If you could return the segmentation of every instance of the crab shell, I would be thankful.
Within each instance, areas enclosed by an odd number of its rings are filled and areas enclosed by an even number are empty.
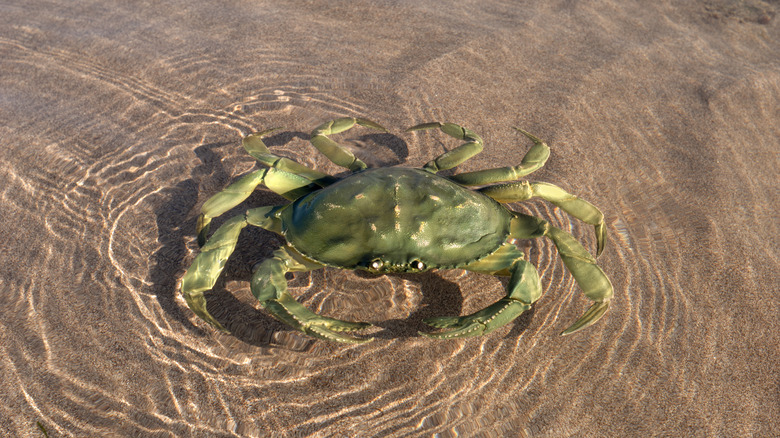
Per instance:
[[[530,133],[515,128],[535,143],[518,165],[445,176],[436,173],[456,166],[483,150],[482,137],[459,125],[435,122],[414,126],[408,131],[434,129],[467,142],[433,159],[420,169],[403,167],[370,169],[347,149],[327,137],[358,125],[383,130],[381,126],[365,119],[343,118],[324,123],[312,132],[311,143],[333,162],[353,172],[342,178],[333,177],[271,153],[260,138],[274,129],[246,136],[243,143],[248,153],[268,167],[249,173],[204,203],[198,222],[198,242],[202,249],[182,279],[181,288],[187,304],[199,317],[220,329],[227,331],[207,310],[206,295],[214,286],[237,242],[241,230],[249,224],[282,234],[288,242],[257,267],[249,285],[254,296],[271,315],[299,331],[318,338],[341,342],[360,343],[372,340],[343,334],[371,326],[367,323],[344,321],[316,314],[296,301],[288,291],[285,274],[329,267],[366,270],[377,274],[459,268],[481,273],[508,276],[506,297],[471,315],[427,318],[424,323],[445,331],[420,334],[436,338],[459,338],[486,334],[513,321],[541,297],[542,289],[538,273],[514,243],[518,239],[530,239],[545,236],[552,240],[568,270],[593,305],[562,334],[573,333],[597,321],[606,311],[613,292],[611,283],[589,252],[572,236],[541,219],[510,210],[501,203],[518,202],[537,197],[552,203],[571,215],[595,227],[598,257],[605,245],[606,231],[603,215],[595,206],[549,183],[517,181],[543,166],[549,155],[549,147]],[[224,222],[206,242],[211,219],[239,205],[261,184],[293,202],[286,205],[253,208]],[[474,191],[470,186],[484,186]]]
[[[502,205],[485,195],[465,188],[449,180],[420,169],[404,168],[379,168],[362,171],[296,200],[279,211],[278,216],[282,222],[282,233],[292,247],[305,256],[324,265],[346,269],[365,269],[376,273],[399,272],[417,272],[433,268],[450,269],[464,266],[494,252],[506,241],[512,216]]]

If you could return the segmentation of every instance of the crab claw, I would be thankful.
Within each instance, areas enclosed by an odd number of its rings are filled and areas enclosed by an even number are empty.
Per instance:
[[[321,266],[307,261],[290,247],[284,247],[274,252],[274,257],[268,259],[261,263],[253,276],[250,287],[253,294],[264,308],[275,318],[291,327],[308,335],[325,340],[356,344],[370,342],[374,338],[358,338],[340,333],[362,329],[372,326],[368,323],[344,321],[320,315],[308,309],[292,297],[287,289],[287,282],[285,274],[292,271],[304,271]]]
[[[358,338],[341,333],[359,330],[372,326],[368,323],[344,321],[315,314],[286,294],[278,299],[271,300],[262,304],[274,317],[308,335],[325,340],[357,344],[370,342],[374,338]]]
[[[508,323],[515,319],[526,310],[530,309],[531,305],[512,298],[503,298],[492,305],[473,314],[461,317],[446,316],[429,318],[422,321],[428,325],[437,328],[450,328],[452,329],[437,333],[429,333],[419,332],[419,334],[430,338],[444,339],[470,337],[486,334]]]

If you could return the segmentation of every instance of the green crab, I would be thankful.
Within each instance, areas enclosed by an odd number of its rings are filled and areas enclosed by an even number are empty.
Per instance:
[[[582,291],[595,303],[562,334],[570,334],[597,321],[604,314],[613,293],[612,285],[593,257],[574,237],[544,220],[508,209],[502,203],[523,201],[535,197],[547,200],[576,218],[596,227],[597,256],[603,251],[607,236],[603,214],[593,205],[550,183],[516,181],[543,166],[551,153],[547,145],[529,132],[514,128],[535,143],[518,165],[445,176],[436,175],[438,171],[454,168],[483,150],[483,140],[471,130],[452,123],[426,123],[411,127],[407,131],[437,129],[466,143],[446,152],[420,168],[391,167],[370,169],[347,149],[328,137],[358,125],[387,132],[382,126],[361,118],[339,118],[320,125],[311,133],[311,143],[331,161],[352,171],[346,177],[336,178],[271,153],[261,139],[275,128],[244,137],[243,146],[249,154],[267,167],[250,173],[206,201],[196,227],[201,251],[181,280],[181,288],[187,304],[199,317],[223,331],[228,331],[208,312],[204,294],[213,287],[245,226],[254,225],[284,236],[286,243],[258,266],[251,280],[251,291],[263,307],[277,319],[310,336],[338,342],[363,343],[373,339],[352,337],[344,333],[370,327],[368,323],[344,321],[318,315],[297,302],[288,292],[285,274],[327,267],[364,270],[375,274],[396,273],[417,273],[435,269],[459,269],[509,277],[506,296],[478,312],[464,316],[445,316],[426,319],[424,323],[444,331],[420,334],[435,338],[459,338],[486,334],[514,320],[540,298],[542,290],[538,273],[516,246],[518,239],[549,237]],[[253,208],[224,222],[206,243],[210,221],[244,201],[261,184],[292,202],[286,205]]]

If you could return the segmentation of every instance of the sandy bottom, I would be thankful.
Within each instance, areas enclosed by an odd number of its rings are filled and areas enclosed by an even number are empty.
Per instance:
[[[717,0],[646,6],[638,2],[510,2],[486,0],[445,8],[438,2],[168,2],[131,6],[119,1],[84,2],[24,0],[0,5],[0,436],[27,437],[58,436],[229,437],[284,436],[546,436],[770,436],[780,430],[778,306],[778,178],[780,138],[780,40],[777,2]],[[486,149],[454,171],[461,172],[517,164],[531,144],[510,127],[519,126],[545,139],[553,151],[548,163],[528,179],[556,184],[592,202],[605,213],[610,242],[598,262],[612,280],[616,293],[608,314],[595,325],[567,338],[557,335],[590,306],[548,240],[522,241],[520,247],[540,272],[544,294],[531,311],[487,336],[442,342],[417,336],[425,317],[471,313],[504,295],[505,279],[458,270],[378,277],[333,268],[297,274],[289,282],[292,294],[309,308],[328,316],[373,323],[374,342],[357,346],[313,340],[280,324],[259,307],[247,287],[252,268],[282,244],[282,238],[257,228],[247,229],[209,300],[209,310],[234,333],[222,334],[198,319],[182,300],[177,284],[197,253],[194,221],[204,201],[258,164],[241,149],[240,137],[258,129],[285,126],[267,140],[274,152],[330,174],[344,174],[308,143],[308,132],[322,121],[344,116],[368,117],[391,129],[387,135],[358,128],[336,137],[370,166],[419,166],[459,143],[439,132],[403,133],[405,127],[428,121],[458,122],[483,136]],[[545,201],[533,200],[510,208],[542,217],[576,236],[591,251],[596,250],[592,228]],[[284,199],[262,188],[225,217],[253,206],[284,204]]]

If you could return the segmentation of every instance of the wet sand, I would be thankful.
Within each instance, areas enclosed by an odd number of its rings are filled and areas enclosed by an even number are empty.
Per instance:
[[[653,6],[618,1],[530,3],[487,0],[446,7],[437,2],[221,2],[218,7],[177,1],[129,6],[124,2],[48,2],[6,1],[0,8],[0,374],[0,437],[42,437],[36,421],[52,436],[239,437],[276,436],[771,436],[780,429],[778,305],[778,178],[780,138],[780,40],[777,2],[666,2]],[[458,143],[435,132],[405,134],[403,128],[428,121],[458,122],[485,138],[485,150],[456,170],[460,172],[516,164],[531,145],[510,127],[519,126],[546,140],[553,151],[549,162],[528,179],[556,184],[596,204],[606,215],[610,241],[599,262],[617,291],[608,314],[595,325],[572,336],[557,335],[589,306],[548,240],[523,241],[521,247],[539,270],[545,293],[531,311],[489,336],[438,342],[417,336],[425,317],[472,312],[503,296],[505,280],[461,271],[378,277],[330,269],[295,275],[289,289],[305,306],[329,316],[374,323],[374,342],[356,347],[312,340],[275,321],[257,305],[247,286],[252,267],[281,245],[280,237],[258,229],[247,230],[208,302],[213,314],[234,332],[223,335],[194,316],[178,293],[178,282],[196,254],[195,219],[204,200],[258,165],[240,147],[241,136],[267,127],[286,126],[266,142],[274,152],[331,174],[342,172],[307,143],[307,133],[320,122],[340,116],[366,117],[391,128],[388,135],[357,128],[337,137],[371,166],[419,166]],[[536,199],[511,208],[550,220],[594,250],[593,228]],[[260,189],[245,205],[280,205],[285,199]]]

